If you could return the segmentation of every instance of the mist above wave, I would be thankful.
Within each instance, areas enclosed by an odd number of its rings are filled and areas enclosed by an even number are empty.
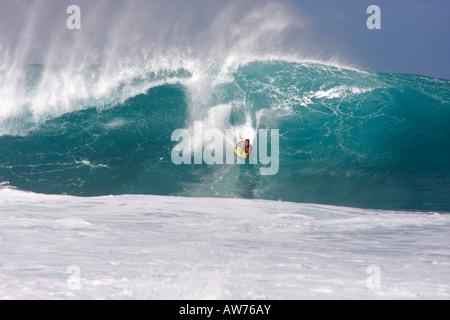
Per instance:
[[[244,63],[255,60],[292,59],[296,61],[315,60],[334,61],[330,56],[322,58],[308,35],[308,19],[297,9],[285,3],[264,1],[257,4],[247,1],[216,2],[202,1],[194,3],[183,1],[173,1],[169,4],[164,1],[116,1],[80,2],[82,23],[80,30],[69,30],[66,26],[68,2],[37,1],[32,4],[22,1],[12,3],[2,3],[1,30],[7,30],[12,25],[19,25],[8,33],[0,34],[1,45],[0,50],[0,122],[4,128],[2,134],[20,134],[24,122],[28,126],[46,119],[89,106],[115,105],[158,84],[157,80],[170,81],[170,76],[161,73],[174,73],[185,69],[192,77],[188,85],[191,92],[200,91],[199,99],[204,99],[208,85],[227,80],[231,72]],[[43,67],[30,71],[29,64],[37,64]],[[177,81],[178,74],[173,76],[172,83]],[[212,67],[217,73],[211,78]]]

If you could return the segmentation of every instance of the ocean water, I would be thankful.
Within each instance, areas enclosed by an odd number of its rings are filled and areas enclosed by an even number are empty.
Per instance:
[[[128,80],[102,95],[95,86],[101,75],[101,66],[90,67],[85,79],[94,79],[81,99],[77,91],[47,91],[41,84],[46,72],[56,75],[61,71],[41,65],[27,65],[21,87],[26,92],[20,113],[8,114],[8,105],[3,102],[0,141],[1,218],[0,249],[3,258],[0,264],[0,298],[5,299],[358,299],[450,299],[450,250],[447,237],[450,225],[449,178],[449,142],[450,132],[449,81],[419,76],[381,73],[306,62],[257,60],[238,64],[225,72],[216,60],[200,70],[210,72],[206,80],[197,78],[198,70],[183,68],[143,74]],[[192,130],[194,122],[225,132],[228,128],[250,137],[260,129],[279,129],[279,169],[276,175],[260,175],[261,164],[173,164],[170,153],[178,142],[171,139],[173,131],[180,128]],[[54,104],[40,103],[40,97],[55,93]]]
[[[60,71],[40,65],[30,65],[25,68],[20,88],[25,96],[17,114],[4,116],[0,124],[0,181],[18,189],[41,193],[95,196],[114,194],[154,194],[159,195],[265,199],[382,209],[450,211],[450,197],[450,106],[449,81],[413,75],[394,74],[348,69],[322,64],[267,60],[238,63],[224,73],[222,64],[216,61],[205,63],[196,69],[180,68],[147,73],[119,82],[108,91],[95,86],[102,82],[101,65],[88,68],[82,79],[90,82],[80,89],[88,91],[80,94],[73,83],[66,84],[74,91],[57,92],[41,87],[46,77],[57,78]],[[260,175],[261,164],[231,165],[175,165],[170,154],[178,142],[170,139],[175,129],[192,128],[197,120],[206,128],[214,128],[225,134],[227,129],[253,139],[260,129],[279,130],[279,170],[275,175]],[[10,106],[3,102],[2,111],[8,113]],[[49,105],[42,101],[55,101]]]
[[[49,3],[45,1],[2,3],[0,24],[6,32],[0,33],[0,299],[450,299],[450,288],[450,81],[418,75],[370,71],[320,56],[320,50],[308,36],[308,19],[285,3],[268,1],[256,6],[244,1],[224,3],[173,1],[101,1],[94,5],[82,2],[82,30],[67,30],[66,25],[68,2]],[[279,132],[278,140],[269,138],[267,148],[278,170],[271,175],[260,174],[270,165],[264,161],[222,164],[195,163],[195,155],[209,148],[209,141],[195,135],[197,125],[225,137],[225,155],[240,138],[249,138],[258,152],[262,150],[255,138],[262,132]],[[192,134],[191,164],[175,164],[171,157],[179,142],[171,137],[178,128]]]

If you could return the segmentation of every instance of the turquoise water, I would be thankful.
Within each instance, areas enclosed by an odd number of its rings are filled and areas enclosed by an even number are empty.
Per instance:
[[[206,84],[198,80],[198,74],[186,67],[149,73],[117,82],[112,88],[101,93],[73,94],[79,87],[50,91],[64,98],[53,100],[47,104],[38,99],[45,89],[41,84],[47,68],[41,65],[28,65],[20,79],[20,92],[26,98],[23,103],[6,99],[1,102],[2,116],[0,123],[0,182],[5,186],[41,193],[92,196],[115,194],[147,194],[198,197],[229,197],[276,200],[349,206],[363,208],[450,211],[450,81],[413,75],[372,72],[313,63],[278,61],[247,61],[227,72],[225,77],[215,68],[205,68]],[[171,160],[171,152],[176,144],[171,138],[172,132],[180,128],[192,128],[194,121],[201,121],[222,131],[228,128],[253,132],[259,129],[279,129],[279,172],[272,176],[260,175],[261,164],[227,165],[175,165]],[[92,66],[85,78],[93,84],[103,81],[99,74],[100,66]],[[211,122],[211,110],[217,111],[220,116]],[[20,105],[17,112],[10,111]]]

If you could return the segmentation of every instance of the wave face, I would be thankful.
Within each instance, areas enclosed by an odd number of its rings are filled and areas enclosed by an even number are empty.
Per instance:
[[[0,102],[0,182],[5,186],[41,193],[92,196],[115,194],[142,194],[247,198],[316,203],[379,209],[450,210],[450,81],[419,76],[362,71],[317,63],[267,59],[243,61],[232,65],[226,62],[206,61],[143,72],[138,75],[124,72],[107,85],[102,77],[101,65],[91,66],[79,77],[68,79],[58,69],[40,65],[28,65],[17,79],[21,84],[19,93]],[[225,132],[228,128],[244,134],[262,129],[280,129],[279,172],[272,176],[260,175],[261,164],[227,165],[175,165],[171,159],[171,151],[177,143],[171,140],[172,131],[181,128],[193,129],[194,121],[202,121],[204,126]],[[47,87],[59,79],[65,87]]]

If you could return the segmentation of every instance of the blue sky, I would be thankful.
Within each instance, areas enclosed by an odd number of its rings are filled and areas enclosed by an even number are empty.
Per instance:
[[[291,3],[313,20],[311,28],[315,39],[330,52],[335,52],[345,57],[348,61],[368,69],[382,71],[420,74],[450,79],[450,0],[370,0],[322,0],[312,1],[290,0]],[[381,7],[381,30],[369,30],[366,26],[366,20],[370,15],[366,13],[367,7],[372,4]]]

